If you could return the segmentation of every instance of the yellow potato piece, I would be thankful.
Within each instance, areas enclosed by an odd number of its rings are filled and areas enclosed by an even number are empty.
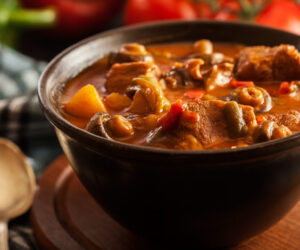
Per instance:
[[[112,109],[117,110],[121,110],[129,106],[130,106],[131,102],[132,102],[130,98],[124,95],[114,92],[107,96],[105,101],[106,105],[107,105]]]
[[[95,114],[99,112],[107,112],[102,99],[95,87],[92,85],[88,84],[80,89],[70,100],[69,102],[64,105],[64,110],[68,113],[75,116],[86,118],[90,118]]]

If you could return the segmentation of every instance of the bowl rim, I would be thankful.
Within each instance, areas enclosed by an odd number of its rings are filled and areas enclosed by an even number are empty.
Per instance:
[[[300,40],[300,36],[286,31],[256,24],[251,23],[227,21],[207,20],[174,20],[172,21],[160,21],[134,25],[113,29],[93,35],[78,42],[62,51],[50,61],[44,70],[39,79],[37,92],[40,105],[46,117],[53,125],[61,130],[72,138],[81,139],[80,142],[90,142],[99,143],[110,146],[147,153],[155,153],[173,155],[209,155],[226,154],[247,153],[251,151],[255,151],[265,149],[269,149],[276,146],[283,148],[283,144],[287,144],[293,141],[300,139],[300,132],[297,132],[287,137],[283,138],[255,144],[243,147],[216,149],[192,150],[185,150],[169,149],[131,144],[118,141],[114,141],[93,134],[72,124],[60,115],[52,106],[46,95],[45,87],[48,81],[48,77],[56,66],[62,59],[65,56],[75,49],[99,39],[118,33],[121,33],[138,29],[145,29],[157,26],[172,26],[182,24],[196,23],[203,24],[213,25],[217,24],[222,26],[232,26],[244,28],[251,27],[264,30],[274,31],[279,34],[292,36]]]

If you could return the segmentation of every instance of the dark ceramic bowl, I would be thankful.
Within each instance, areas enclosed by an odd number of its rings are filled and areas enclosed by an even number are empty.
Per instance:
[[[97,35],[81,42],[64,51],[51,62],[41,77],[38,90],[41,105],[47,118],[55,127],[61,145],[71,165],[83,184],[104,209],[117,221],[129,229],[150,238],[161,239],[178,244],[182,243],[191,246],[205,246],[214,247],[235,245],[263,231],[281,219],[297,202],[300,197],[300,133],[295,134],[286,138],[235,149],[192,151],[176,151],[130,145],[98,137],[72,125],[59,114],[57,100],[61,89],[68,80],[109,52],[115,50],[124,43],[135,42],[147,44],[189,41],[205,38],[215,41],[242,43],[248,45],[277,45],[283,43],[292,44],[300,48],[300,37],[283,31],[239,23],[205,22],[193,21],[157,23],[118,29]]]

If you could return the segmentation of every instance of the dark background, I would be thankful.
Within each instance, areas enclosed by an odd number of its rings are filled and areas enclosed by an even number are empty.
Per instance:
[[[109,24],[95,32],[89,34],[75,39],[64,39],[53,37],[48,35],[47,31],[41,30],[36,30],[32,31],[32,30],[23,31],[20,36],[17,48],[17,50],[26,55],[38,60],[40,60],[48,62],[52,59],[63,50],[77,42],[88,37],[104,31],[122,26],[122,15],[121,10],[116,16]]]

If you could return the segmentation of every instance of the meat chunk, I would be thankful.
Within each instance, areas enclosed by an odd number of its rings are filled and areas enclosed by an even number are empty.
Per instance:
[[[122,94],[126,92],[127,87],[129,86],[132,81],[132,79],[138,77],[142,75],[147,76],[152,76],[156,75],[158,71],[158,67],[154,64],[151,62],[133,62],[131,63],[125,63],[119,64],[117,63],[113,65],[107,74],[107,78],[106,87],[108,92],[110,93],[115,92],[122,93]]]
[[[242,50],[239,55],[237,60],[236,73],[236,78],[240,80],[249,80],[258,81],[269,80],[273,79],[272,74],[272,63],[273,57],[270,51],[271,48],[263,46],[257,46],[253,47],[248,47]]]
[[[241,80],[264,81],[270,81],[274,80],[281,81],[286,80],[284,81],[296,80],[300,79],[300,54],[294,46],[290,45],[279,45],[281,46],[271,47],[260,46],[248,47],[241,51],[237,59],[236,70],[235,74],[237,79]]]
[[[277,47],[276,46],[273,50],[274,55],[275,53],[272,70],[273,68],[273,79],[276,80],[299,80],[300,78],[300,54],[298,50],[293,46],[289,45],[282,45]]]
[[[223,140],[229,139],[229,129],[227,123],[226,118],[223,111],[224,106],[226,102],[215,100],[211,101],[204,101],[192,102],[188,103],[187,108],[190,111],[198,113],[199,118],[197,122],[193,122],[185,119],[181,119],[177,131],[179,134],[186,133],[192,134],[196,138],[205,146],[217,143]],[[256,126],[256,121],[254,112],[252,107],[243,105],[239,105],[242,111],[243,117],[245,123],[248,127],[252,127]]]
[[[273,121],[279,125],[283,125],[287,127],[292,130],[298,130],[300,127],[300,112],[299,112],[295,110],[291,110],[286,113],[282,114],[267,114],[264,116],[266,120],[270,120]]]

